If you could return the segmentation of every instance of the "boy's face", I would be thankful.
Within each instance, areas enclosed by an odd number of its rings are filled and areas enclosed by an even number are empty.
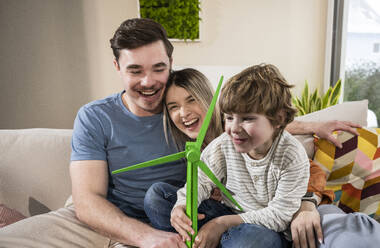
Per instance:
[[[225,130],[230,137],[232,141],[237,152],[242,153],[248,153],[249,156],[255,159],[259,159],[264,158],[271,146],[273,142],[273,136],[275,129],[270,122],[266,116],[261,114],[253,113],[237,114],[233,113],[231,114],[225,114]]]
[[[171,60],[168,56],[163,42],[160,40],[138,48],[129,50],[127,49],[121,49],[120,54],[119,61],[114,60],[114,64],[119,74],[124,85],[125,93],[123,96],[124,103],[131,112],[138,116],[148,116],[162,112],[162,100],[166,84],[168,79],[171,66]]]

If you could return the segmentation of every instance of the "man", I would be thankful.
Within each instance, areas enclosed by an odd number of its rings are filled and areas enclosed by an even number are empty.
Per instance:
[[[179,185],[183,185],[185,178],[185,165],[181,162],[173,163],[170,167],[163,165],[155,167],[151,167],[116,175],[110,175],[111,171],[176,152],[174,146],[170,146],[165,143],[162,118],[162,99],[172,64],[172,54],[173,48],[166,36],[165,30],[157,23],[148,19],[130,19],[121,24],[111,41],[111,46],[115,55],[114,64],[123,84],[124,91],[100,101],[96,101],[85,106],[79,111],[74,126],[72,145],[72,161],[70,168],[73,191],[73,199],[76,209],[76,213],[79,219],[104,235],[122,243],[142,247],[185,247],[178,234],[157,231],[142,221],[148,221],[143,209],[143,200],[146,191],[152,183],[159,181],[166,181]]]

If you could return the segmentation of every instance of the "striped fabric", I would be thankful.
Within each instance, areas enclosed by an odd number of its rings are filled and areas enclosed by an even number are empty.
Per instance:
[[[337,138],[343,145],[342,149],[336,147],[322,138],[316,142],[318,148],[315,154],[314,161],[317,164],[327,173],[327,181],[326,188],[334,191],[336,198],[334,202],[338,206],[344,211],[348,213],[353,212],[363,212],[380,221],[380,128],[358,128],[359,136],[353,135],[347,132],[341,132],[337,134]]]
[[[25,218],[27,218],[26,217],[17,211],[13,209],[11,209],[7,207],[3,204],[0,204],[0,228],[4,227],[5,226],[16,222]]]

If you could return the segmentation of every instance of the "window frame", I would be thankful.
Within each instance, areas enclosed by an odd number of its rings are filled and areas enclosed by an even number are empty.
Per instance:
[[[339,79],[343,81],[341,92],[344,92],[345,63],[346,38],[347,34],[348,8],[348,0],[328,0],[327,13],[327,19],[325,51],[325,67],[323,88],[325,92],[330,86],[334,86]],[[343,94],[341,94],[339,102],[343,102]]]

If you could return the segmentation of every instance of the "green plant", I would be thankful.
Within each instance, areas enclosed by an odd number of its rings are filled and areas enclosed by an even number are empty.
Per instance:
[[[331,85],[324,95],[320,96],[317,88],[313,93],[310,93],[308,83],[309,82],[305,81],[305,85],[302,94],[301,98],[296,97],[292,97],[292,102],[298,111],[297,115],[299,116],[323,109],[327,107],[335,105],[338,101],[341,93],[341,80],[339,79],[333,88]]]
[[[347,68],[345,74],[344,101],[355,101],[364,99],[368,99],[368,108],[374,111],[377,117],[377,120],[380,120],[380,89],[379,85],[380,79],[380,70],[379,65],[374,62],[370,61],[361,61],[352,65]]]
[[[189,0],[185,1],[181,0],[140,0],[140,16],[143,18],[149,18],[154,20],[160,23],[166,30],[169,38],[182,39],[186,41],[188,39],[192,40],[199,39],[199,25],[200,17],[199,19],[200,4],[200,0]]]

